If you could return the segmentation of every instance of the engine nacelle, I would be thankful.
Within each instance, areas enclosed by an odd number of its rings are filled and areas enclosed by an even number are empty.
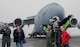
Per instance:
[[[76,18],[71,18],[70,21],[70,25],[73,26],[77,26],[78,21],[77,20]]]
[[[16,19],[15,19],[13,23],[14,27],[16,26],[17,23],[20,27],[23,27],[24,24],[22,19],[18,18]]]
[[[1,30],[5,27],[5,23],[1,22],[0,23],[0,30]]]
[[[56,16],[52,17],[49,21],[51,22],[58,21],[60,20],[58,16]]]
[[[80,21],[77,25],[77,26],[80,30]]]

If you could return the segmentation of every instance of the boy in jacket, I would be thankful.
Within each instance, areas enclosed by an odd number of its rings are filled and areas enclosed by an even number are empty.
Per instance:
[[[22,28],[20,28],[20,27],[17,23],[16,28],[13,33],[14,38],[14,42],[16,42],[16,47],[20,47],[18,46],[23,47],[23,41],[25,37],[24,32]]]
[[[64,26],[62,26],[60,27],[61,31],[61,45],[64,47],[69,47],[69,43],[70,37],[69,33],[65,30]]]

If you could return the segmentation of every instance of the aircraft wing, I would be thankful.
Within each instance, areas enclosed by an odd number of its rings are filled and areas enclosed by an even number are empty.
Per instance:
[[[26,25],[34,24],[34,20],[35,16],[31,16],[33,17],[27,17],[27,19],[23,20],[25,26]]]
[[[32,17],[27,17],[27,19],[23,20],[21,21],[23,21],[23,25],[28,25],[29,27],[30,24],[34,24],[34,20],[35,16],[30,16]],[[10,27],[14,27],[14,23],[8,23]],[[15,20],[18,22],[20,21],[17,21],[22,19],[17,19],[19,20]]]
[[[63,25],[65,25],[66,28],[71,27],[76,27],[78,21],[77,20],[77,19],[72,17],[72,15],[69,15],[69,16],[62,20],[60,23],[61,27]]]
[[[34,24],[34,18],[32,18],[28,19],[30,18],[23,20],[24,24],[24,25],[33,24]],[[9,26],[14,26],[13,23],[9,23],[8,22]]]
[[[11,27],[14,27],[13,23],[9,23],[7,24]]]

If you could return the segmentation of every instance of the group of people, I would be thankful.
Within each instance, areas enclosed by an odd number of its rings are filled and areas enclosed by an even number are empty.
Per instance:
[[[70,37],[69,33],[66,31],[65,25],[60,26],[58,21],[53,22],[53,25],[49,24],[51,25],[48,25],[47,29],[48,27],[47,36],[47,47],[69,47],[69,43]]]
[[[23,40],[25,39],[25,35],[23,29],[21,28],[20,27],[17,23],[16,26],[16,28],[13,33],[14,41],[16,43],[16,47],[20,47],[18,46],[23,47]],[[7,43],[7,47],[10,47],[11,45],[11,39],[10,35],[11,33],[11,29],[9,27],[8,23],[5,23],[5,27],[1,30],[0,29],[0,34],[3,34],[2,39],[2,47],[6,47],[5,46]]]
[[[59,24],[56,20],[53,24],[54,25],[48,25],[47,38],[47,47],[56,47],[54,46],[59,47],[69,47],[69,43],[70,37],[69,33],[67,32],[65,27],[63,26],[65,25],[59,26]],[[16,28],[13,33],[14,41],[16,43],[16,47],[20,47],[18,46],[23,47],[23,40],[25,39],[25,35],[23,29],[21,28],[20,27],[17,23],[16,26]],[[11,33],[11,29],[9,27],[8,23],[5,23],[5,28],[3,28],[0,32],[0,34],[3,34],[2,39],[2,47],[6,47],[5,46],[7,43],[7,47],[10,47],[11,45],[11,39],[10,35]]]
[[[70,36],[68,32],[66,30],[69,24],[69,21],[68,21],[71,17],[72,16],[69,16],[61,22],[63,24],[59,25],[61,24],[57,21],[54,21],[53,24],[51,24],[47,26],[43,25],[46,27],[43,28],[44,32],[47,36],[47,47],[56,47],[54,46],[59,47],[69,47],[69,44]],[[16,47],[20,47],[18,46],[23,47],[23,44],[25,39],[25,35],[23,30],[17,23],[15,27],[17,28],[13,30],[15,31],[13,33],[14,41],[16,43]],[[0,29],[0,34],[3,34],[2,39],[2,47],[6,47],[5,46],[7,43],[7,47],[10,47],[11,45],[11,39],[10,35],[11,33],[11,29],[9,27],[8,23],[5,23],[5,27],[1,30]],[[48,27],[48,30],[45,28]],[[68,20],[67,20],[67,19],[68,19]]]

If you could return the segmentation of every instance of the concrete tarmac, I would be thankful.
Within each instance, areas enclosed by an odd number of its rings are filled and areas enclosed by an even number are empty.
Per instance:
[[[22,45],[25,47],[47,47],[46,44],[46,39],[44,38],[27,38],[27,43]],[[70,47],[80,47],[80,38],[78,37],[76,38],[71,38],[70,41]],[[11,43],[11,47],[16,47],[16,43],[12,41],[14,40],[12,39]],[[1,44],[2,45],[1,41],[2,42],[2,40],[0,40],[0,46],[1,47],[2,47]]]

